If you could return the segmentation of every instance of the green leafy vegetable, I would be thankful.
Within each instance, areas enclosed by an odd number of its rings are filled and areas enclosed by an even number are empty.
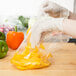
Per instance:
[[[28,24],[29,18],[26,18],[22,16],[18,16],[20,17],[18,18],[21,22],[24,27],[28,28]]]

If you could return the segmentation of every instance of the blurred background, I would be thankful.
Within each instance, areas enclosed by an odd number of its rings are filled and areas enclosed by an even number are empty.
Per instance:
[[[39,8],[42,2],[47,0],[0,0],[0,15],[7,15],[5,16],[12,15],[19,15],[32,16],[36,16],[38,14]],[[49,0],[56,3],[64,7],[69,9],[69,10],[73,12],[74,10],[73,11],[74,7],[73,9],[74,5],[74,0]]]

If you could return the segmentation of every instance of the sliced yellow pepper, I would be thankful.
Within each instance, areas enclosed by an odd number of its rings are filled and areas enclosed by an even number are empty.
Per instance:
[[[11,60],[12,65],[13,64],[19,69],[23,70],[28,69],[32,69],[43,68],[49,66],[51,64],[49,60],[50,56],[51,57],[53,56],[51,54],[45,55],[41,52],[39,51],[41,47],[44,51],[45,48],[42,43],[41,43],[39,47],[35,46],[37,47],[33,48],[32,49],[31,44],[29,40],[31,35],[32,34],[30,34],[27,39],[27,47],[26,45],[24,51],[20,54],[17,52],[16,52]]]

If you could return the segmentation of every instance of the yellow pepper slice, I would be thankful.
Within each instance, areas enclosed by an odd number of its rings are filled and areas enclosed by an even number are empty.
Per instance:
[[[49,60],[50,56],[51,57],[53,56],[51,54],[45,55],[44,54],[44,53],[40,51],[40,48],[44,50],[45,48],[43,44],[41,43],[39,47],[35,46],[37,47],[33,48],[32,49],[30,41],[31,33],[30,33],[27,39],[27,47],[26,45],[24,51],[20,54],[17,52],[16,52],[11,60],[12,65],[13,64],[19,69],[23,70],[28,69],[32,69],[43,68],[49,66],[51,64]],[[28,28],[27,35],[29,31],[29,30]]]

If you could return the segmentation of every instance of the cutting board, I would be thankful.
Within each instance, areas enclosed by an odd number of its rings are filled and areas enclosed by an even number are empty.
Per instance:
[[[47,51],[51,52],[53,56],[52,60],[52,64],[48,67],[41,69],[27,70],[22,71],[17,69],[17,68],[10,63],[10,60],[13,55],[15,52],[15,50],[13,50],[9,49],[9,51],[6,57],[2,59],[0,59],[0,76],[76,76],[76,45],[72,43],[46,43],[43,45],[46,45],[47,49]]]

